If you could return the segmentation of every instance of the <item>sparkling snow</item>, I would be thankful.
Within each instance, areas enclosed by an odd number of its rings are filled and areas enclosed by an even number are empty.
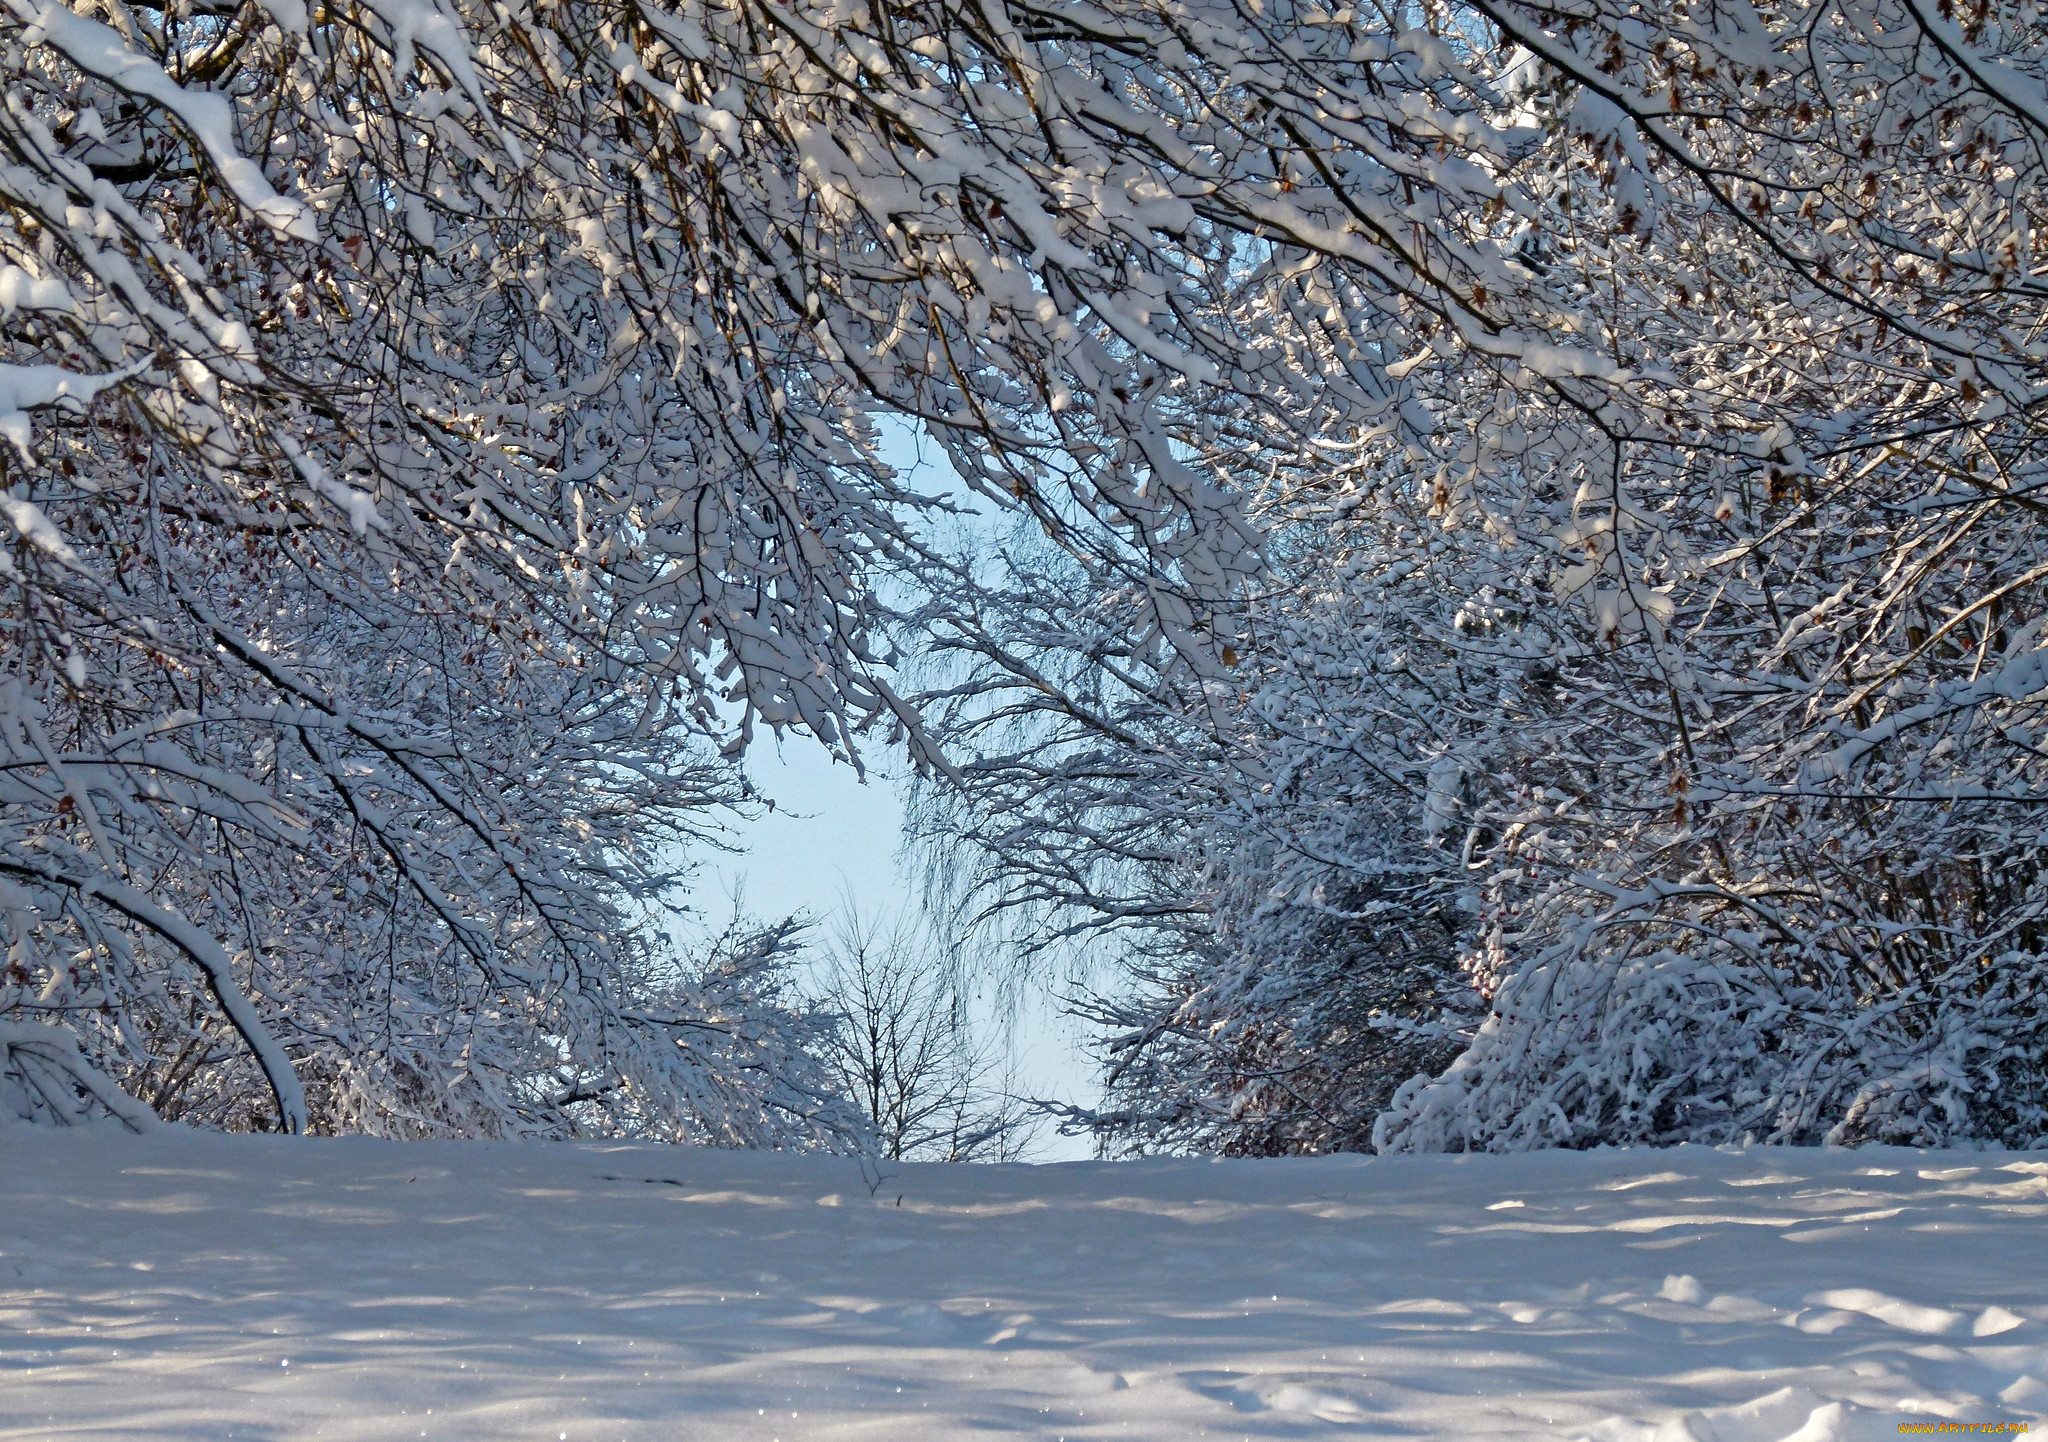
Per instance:
[[[1376,1435],[1589,1437],[1604,1442],[1763,1442],[1895,1437],[1905,1421],[2019,1422],[2048,1416],[2048,1158],[2041,1154],[1699,1149],[1516,1156],[953,1167],[603,1145],[414,1144],[217,1137],[171,1128],[150,1136],[0,1132],[0,1437],[643,1439],[1190,1439]]]

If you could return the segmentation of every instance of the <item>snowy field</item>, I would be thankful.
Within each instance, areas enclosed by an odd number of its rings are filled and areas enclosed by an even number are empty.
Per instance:
[[[612,1439],[710,1442],[1007,1437],[1095,1439],[1502,1436],[1725,1442],[1897,1437],[1901,1421],[2037,1420],[2048,1414],[2048,1155],[1704,1150],[1485,1157],[952,1168],[617,1146],[429,1144],[230,1138],[169,1130],[150,1136],[0,1132],[0,1437]]]

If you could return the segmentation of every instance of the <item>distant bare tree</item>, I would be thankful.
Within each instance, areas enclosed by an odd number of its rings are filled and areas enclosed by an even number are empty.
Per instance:
[[[930,929],[906,913],[886,922],[864,914],[848,899],[814,968],[812,991],[819,1010],[837,1017],[824,1048],[827,1062],[873,1129],[879,1154],[891,1160],[1012,1161],[1024,1159],[1034,1139],[1034,1114],[1016,1093],[1014,1069],[1006,1047],[978,1032],[968,1012],[960,965]]]

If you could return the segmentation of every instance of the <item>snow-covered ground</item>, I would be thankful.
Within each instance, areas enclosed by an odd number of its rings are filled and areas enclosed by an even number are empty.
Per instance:
[[[635,1147],[430,1144],[226,1138],[168,1129],[152,1136],[0,1132],[0,1437],[661,1439],[665,1442],[959,1438],[1144,1439],[1514,1435],[1717,1442],[1897,1437],[1901,1421],[2038,1421],[2048,1409],[2048,1155],[1760,1150],[955,1168]]]

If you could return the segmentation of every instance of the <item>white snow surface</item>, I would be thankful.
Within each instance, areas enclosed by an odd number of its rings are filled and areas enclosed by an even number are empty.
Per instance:
[[[1901,1421],[2034,1421],[2048,1414],[2048,1154],[1740,1149],[997,1167],[883,1164],[809,1156],[589,1144],[408,1143],[0,1129],[0,1438],[689,1439],[1121,1439],[1536,1436],[1628,1442],[1765,1442],[1898,1437]]]

